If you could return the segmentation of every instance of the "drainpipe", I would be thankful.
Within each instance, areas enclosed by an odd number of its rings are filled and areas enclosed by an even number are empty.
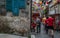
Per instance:
[[[31,31],[31,27],[32,19],[32,3],[30,3],[30,29]],[[32,2],[32,0],[29,1]]]
[[[56,15],[56,7],[54,5],[55,13]]]

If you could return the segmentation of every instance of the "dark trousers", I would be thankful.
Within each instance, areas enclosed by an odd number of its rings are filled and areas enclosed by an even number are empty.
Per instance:
[[[48,35],[48,27],[49,26],[45,25],[45,30]]]
[[[60,31],[60,25],[57,26],[57,31]]]
[[[40,32],[41,28],[41,25],[37,25],[37,33]]]
[[[34,25],[32,29],[31,27],[31,32],[35,32],[35,29]]]

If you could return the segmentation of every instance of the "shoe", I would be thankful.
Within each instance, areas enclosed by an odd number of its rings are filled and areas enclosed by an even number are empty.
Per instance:
[[[52,35],[52,38],[54,38],[54,35]]]
[[[40,30],[39,33],[41,32]]]
[[[39,33],[38,31],[37,33]]]

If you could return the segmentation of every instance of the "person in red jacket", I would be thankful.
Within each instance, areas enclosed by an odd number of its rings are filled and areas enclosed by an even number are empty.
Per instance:
[[[49,29],[53,29],[53,27],[54,19],[51,17],[49,17],[47,21],[48,21],[47,24],[48,22]]]
[[[47,18],[48,23],[47,21],[48,25],[48,32],[52,37],[53,38],[54,38],[54,33],[53,28],[54,30],[53,23],[54,25],[54,20],[50,15],[48,19]]]
[[[31,32],[35,32],[35,30],[36,24],[34,20],[33,20],[31,24]]]

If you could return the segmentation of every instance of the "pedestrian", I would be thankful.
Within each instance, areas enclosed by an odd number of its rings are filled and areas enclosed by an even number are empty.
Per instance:
[[[58,24],[59,28],[59,32],[60,30],[60,20],[59,20]]]
[[[53,32],[54,28],[53,26],[54,22],[54,20],[50,15],[47,21],[49,22],[47,22],[48,24],[48,32],[51,37],[54,38],[54,30]]]
[[[32,21],[31,28],[31,32],[35,32],[36,23],[33,19]]]
[[[42,18],[42,22],[45,27],[45,22],[46,18],[45,16]]]
[[[37,32],[38,34],[41,30],[41,22],[38,16],[36,19],[36,28],[37,26],[36,30],[37,28]]]
[[[48,17],[46,17],[45,24],[45,29],[47,35],[48,33]]]
[[[56,19],[56,30],[59,31],[59,27],[58,29],[59,26],[58,23],[59,21],[60,20]]]
[[[46,28],[45,23],[46,18],[45,15],[42,19],[42,22],[44,26],[44,30],[46,30],[45,26]]]

